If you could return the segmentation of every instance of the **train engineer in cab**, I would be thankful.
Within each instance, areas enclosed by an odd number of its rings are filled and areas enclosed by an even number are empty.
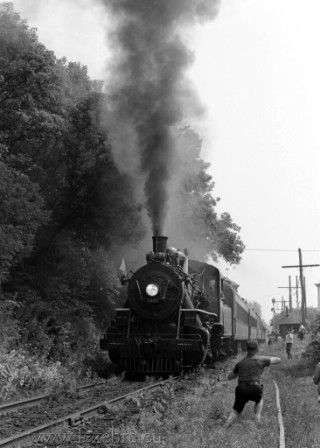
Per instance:
[[[235,399],[232,412],[227,421],[227,426],[230,426],[239,415],[240,415],[248,401],[254,401],[255,403],[254,408],[255,420],[259,423],[261,419],[261,413],[263,405],[263,386],[260,381],[261,376],[265,367],[275,364],[281,363],[281,359],[277,357],[263,356],[258,356],[259,347],[257,341],[247,341],[247,355],[236,364],[233,369],[228,375],[228,380],[232,380],[238,378],[238,384],[235,390]]]

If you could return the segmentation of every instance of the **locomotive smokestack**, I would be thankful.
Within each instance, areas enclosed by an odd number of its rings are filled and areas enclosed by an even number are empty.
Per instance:
[[[166,251],[167,245],[167,241],[168,237],[164,236],[161,236],[155,235],[151,238],[153,239],[153,251],[155,254],[160,252],[161,253],[165,253]]]

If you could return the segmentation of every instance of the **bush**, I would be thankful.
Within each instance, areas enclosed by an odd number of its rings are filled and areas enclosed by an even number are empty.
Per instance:
[[[301,357],[308,359],[309,360],[311,364],[316,365],[320,360],[320,340],[318,339],[314,339],[309,343]]]
[[[3,350],[9,351],[16,347],[19,341],[20,337],[20,325],[15,316],[16,310],[21,306],[15,301],[15,297],[10,298],[10,295],[2,296],[0,291],[0,334],[1,346]]]
[[[6,400],[10,399],[38,391],[50,393],[61,391],[65,389],[70,389],[74,386],[75,380],[61,364],[59,361],[50,363],[33,356],[22,350],[16,351],[14,350],[9,353],[0,352],[0,391],[2,399]]]
[[[308,361],[312,368],[314,368],[316,364],[320,361],[320,320],[318,317],[311,325],[311,341],[306,347],[302,355],[302,357]]]

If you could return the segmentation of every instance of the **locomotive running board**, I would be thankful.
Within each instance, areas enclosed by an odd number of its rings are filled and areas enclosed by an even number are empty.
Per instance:
[[[208,315],[213,317],[217,317],[217,314],[215,313],[210,312],[200,309],[181,309],[181,312],[183,312],[196,313]]]

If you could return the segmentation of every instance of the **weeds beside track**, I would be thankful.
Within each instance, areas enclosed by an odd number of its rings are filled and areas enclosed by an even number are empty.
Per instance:
[[[73,446],[74,440],[83,448],[108,446],[113,447],[124,446],[137,447],[198,448],[277,448],[285,436],[285,448],[320,448],[320,405],[317,401],[317,390],[312,381],[312,369],[306,360],[300,357],[307,341],[299,342],[295,337],[292,360],[286,360],[285,344],[277,343],[260,351],[261,355],[280,356],[282,363],[265,369],[262,380],[264,387],[264,404],[261,424],[257,426],[253,418],[253,403],[248,403],[240,418],[229,428],[225,427],[226,419],[232,409],[236,381],[226,381],[226,374],[242,355],[223,364],[220,369],[206,370],[198,375],[186,375],[154,392],[143,391],[118,404],[109,404],[101,414],[70,428],[62,434],[58,435],[55,444],[53,438],[44,441],[46,446],[62,446],[59,437],[64,436],[64,447]],[[275,383],[277,383],[281,405],[284,433],[280,438]]]
[[[292,361],[286,360],[285,344],[277,343],[260,351],[261,355],[280,356],[283,364],[271,366],[265,369],[262,380],[264,387],[264,404],[261,423],[258,427],[253,418],[253,403],[248,403],[240,418],[229,428],[224,425],[233,405],[236,381],[226,381],[225,369],[219,374],[213,370],[208,370],[202,375],[192,378],[187,376],[179,382],[177,387],[168,391],[163,391],[158,400],[156,406],[137,406],[137,413],[130,419],[124,417],[125,407],[119,407],[115,413],[115,418],[108,427],[107,432],[109,438],[111,428],[116,437],[125,437],[131,434],[130,447],[139,447],[198,448],[278,448],[280,444],[280,437],[275,381],[278,385],[284,426],[285,448],[320,448],[320,441],[318,423],[320,419],[320,406],[317,402],[317,393],[312,381],[310,368],[306,360],[301,358],[301,353],[306,344],[298,342],[295,336]],[[83,429],[85,435],[100,434],[107,428],[103,415],[94,421],[89,421]],[[242,355],[237,358],[227,362],[226,369],[231,368]],[[153,444],[144,438],[146,434],[152,436]],[[90,447],[85,442],[82,446],[86,448]],[[97,448],[105,445],[97,443]]]

